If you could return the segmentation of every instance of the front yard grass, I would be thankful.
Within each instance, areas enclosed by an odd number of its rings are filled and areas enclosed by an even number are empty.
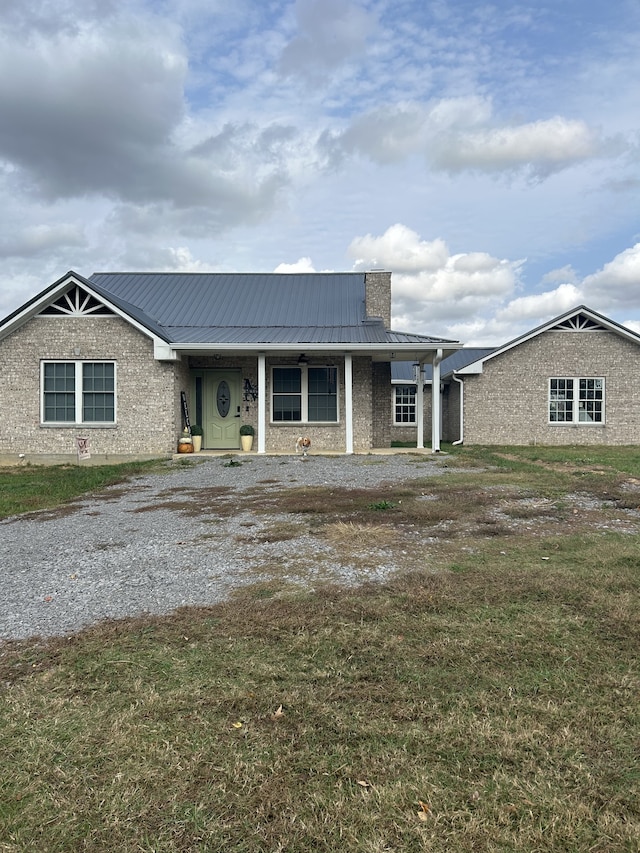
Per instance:
[[[11,642],[0,645],[0,852],[61,851],[292,853],[459,851],[556,851],[610,853],[637,851],[640,834],[639,617],[640,554],[637,533],[618,533],[605,524],[573,532],[570,517],[558,536],[523,527],[504,535],[479,536],[476,528],[447,542],[446,563],[354,589],[332,586],[309,591],[275,580],[247,588],[217,607],[181,610],[171,616],[102,624],[75,636],[46,641]],[[454,509],[490,487],[523,487],[559,501],[578,483],[598,500],[625,498],[621,477],[638,476],[638,463],[621,454],[589,449],[590,463],[530,450],[465,448],[449,460],[454,472],[432,483],[439,499]],[[372,496],[364,496],[356,518],[337,522],[325,497],[326,535],[344,543],[366,537],[369,522],[383,547],[403,548],[402,536],[392,529],[408,498],[394,497],[394,508],[371,511]],[[308,509],[321,514],[320,500]]]
[[[91,466],[36,466],[0,468],[0,519],[12,515],[55,507],[86,494],[126,480],[135,475],[149,473],[161,464],[156,460],[113,465]]]

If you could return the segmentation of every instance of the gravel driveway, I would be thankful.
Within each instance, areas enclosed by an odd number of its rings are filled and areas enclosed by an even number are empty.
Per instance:
[[[170,463],[165,472],[140,477],[55,510],[14,517],[0,522],[0,564],[2,568],[2,606],[0,616],[0,640],[69,634],[107,618],[117,619],[146,613],[165,614],[181,606],[214,604],[226,598],[235,588],[269,578],[268,566],[279,565],[278,577],[299,582],[294,563],[306,552],[304,582],[331,580],[347,583],[363,581],[362,572],[341,563],[329,545],[306,533],[301,518],[301,535],[285,541],[264,542],[255,534],[264,522],[257,514],[242,510],[242,492],[264,488],[264,493],[306,485],[338,485],[349,488],[366,487],[443,473],[446,456],[394,454],[377,456],[299,457],[251,456],[231,468],[228,459],[217,457],[187,464]],[[216,514],[213,496],[211,512],[193,511],[194,495],[198,492],[239,494],[238,513]],[[401,567],[381,564],[367,574],[367,579],[380,579]],[[250,529],[253,536],[237,536]]]

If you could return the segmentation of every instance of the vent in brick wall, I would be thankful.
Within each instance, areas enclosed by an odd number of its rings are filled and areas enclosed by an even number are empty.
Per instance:
[[[78,316],[94,315],[109,316],[113,316],[114,312],[86,291],[76,285],[62,294],[53,302],[42,310],[39,314],[47,316],[55,315]]]
[[[552,330],[581,331],[606,331],[605,327],[591,318],[582,313],[579,313],[554,326]]]

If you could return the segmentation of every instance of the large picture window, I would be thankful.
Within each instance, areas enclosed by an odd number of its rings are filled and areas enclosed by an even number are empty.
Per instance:
[[[338,422],[338,412],[337,368],[332,366],[304,366],[278,367],[272,368],[272,422]]]
[[[604,422],[605,384],[603,378],[583,378],[563,377],[549,379],[549,422],[554,423],[577,424],[591,424]]]
[[[416,424],[416,387],[411,385],[394,386],[394,425]]]
[[[66,362],[42,362],[41,385],[42,390],[41,413],[42,423],[78,424],[115,423],[116,413],[115,382],[115,362],[98,362],[68,361]]]

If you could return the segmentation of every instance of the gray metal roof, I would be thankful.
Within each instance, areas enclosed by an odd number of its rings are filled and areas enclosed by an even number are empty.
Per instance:
[[[135,306],[160,327],[180,329],[193,328],[220,329],[224,328],[347,327],[359,325],[365,319],[365,275],[361,273],[264,274],[194,273],[96,273],[88,279],[111,296]]]
[[[496,348],[467,348],[463,347],[444,359],[440,366],[442,379],[463,367],[489,355]],[[405,361],[391,362],[392,381],[410,384],[414,384],[413,362]],[[432,378],[432,365],[426,362],[423,369],[425,382],[430,382]]]
[[[385,341],[382,327],[376,329],[369,326],[347,326],[325,327],[304,326],[238,327],[180,327],[169,327],[164,330],[171,341],[182,344],[215,342],[219,344],[278,344],[355,343],[377,343]]]
[[[428,346],[457,343],[444,339],[387,330],[381,321],[367,318],[365,312],[365,273],[304,273],[300,274],[232,273],[95,273],[88,279],[95,290],[167,342],[182,345],[277,345],[368,344],[391,348],[402,345]]]

